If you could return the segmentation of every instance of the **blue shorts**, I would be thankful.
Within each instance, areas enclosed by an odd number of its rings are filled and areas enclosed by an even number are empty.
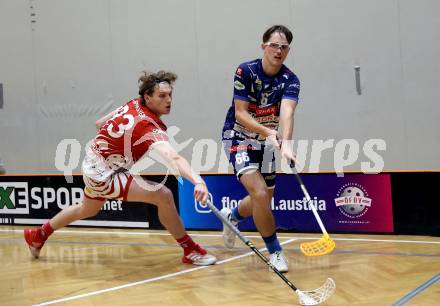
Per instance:
[[[258,170],[262,175],[268,188],[275,188],[276,168],[274,149],[272,146],[265,145],[265,142],[254,139],[245,138],[241,133],[236,132],[232,132],[232,138],[223,138],[222,142],[227,156],[234,169],[234,172],[238,179],[249,170]]]

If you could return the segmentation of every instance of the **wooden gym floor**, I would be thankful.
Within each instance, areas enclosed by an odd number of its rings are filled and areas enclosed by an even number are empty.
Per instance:
[[[270,305],[298,305],[296,294],[277,276],[273,273],[238,239],[234,250],[223,248],[220,232],[192,232],[194,238],[219,259],[218,265],[207,267],[197,267],[180,263],[181,250],[166,232],[160,231],[66,228],[56,232],[46,244],[39,260],[32,260],[22,237],[22,226],[0,226],[0,253],[1,257],[0,288],[0,305],[192,305],[196,306],[215,305],[257,306]],[[293,284],[303,290],[310,290],[319,287],[329,276],[335,280],[337,286],[336,293],[324,305],[440,305],[440,239],[436,237],[375,235],[332,235],[338,245],[332,254],[321,257],[306,257],[299,252],[299,243],[308,239],[318,239],[318,235],[290,234],[280,233],[280,237],[289,260],[290,271],[286,275]],[[262,240],[254,233],[244,233],[259,247],[263,247]]]

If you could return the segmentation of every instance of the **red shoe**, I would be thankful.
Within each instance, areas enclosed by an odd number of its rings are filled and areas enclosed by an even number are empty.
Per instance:
[[[38,231],[41,229],[24,229],[24,237],[26,242],[33,257],[37,259],[39,258],[40,251],[44,244],[46,240],[43,240],[40,236]]]
[[[184,263],[197,265],[201,266],[205,266],[214,264],[217,260],[215,256],[208,254],[206,250],[201,247],[197,244],[196,245],[189,254],[183,256],[182,258],[182,262]]]

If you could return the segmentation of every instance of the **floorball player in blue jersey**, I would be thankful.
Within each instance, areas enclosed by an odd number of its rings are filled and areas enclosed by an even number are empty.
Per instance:
[[[225,149],[236,175],[249,194],[242,200],[240,205],[232,210],[225,208],[220,212],[235,224],[246,218],[252,216],[257,228],[261,235],[270,254],[270,261],[280,272],[288,272],[288,265],[277,237],[275,223],[271,208],[271,202],[275,186],[275,150],[280,150],[281,156],[286,159],[295,161],[295,155],[292,150],[291,143],[293,131],[294,114],[298,101],[300,86],[299,80],[295,74],[283,64],[289,53],[292,34],[287,27],[280,25],[275,25],[266,30],[263,35],[262,44],[263,55],[261,59],[257,59],[243,63],[237,68],[234,78],[234,89],[232,105],[227,113],[222,136]],[[223,230],[223,236],[225,244],[228,248],[233,248],[235,241],[235,234],[225,226]]]

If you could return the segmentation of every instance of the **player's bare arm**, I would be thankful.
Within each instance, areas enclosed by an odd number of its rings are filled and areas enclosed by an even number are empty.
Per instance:
[[[178,174],[184,177],[194,184],[194,195],[195,199],[203,203],[208,200],[208,190],[204,181],[191,167],[187,160],[177,153],[174,149],[169,142],[160,142],[155,145],[151,148],[162,157],[169,163],[171,164],[172,168],[178,170]]]
[[[95,122],[95,125],[98,131],[110,118],[111,118],[117,113],[118,109],[115,110],[111,112],[99,119]]]
[[[277,140],[277,131],[264,126],[256,121],[250,114],[248,111],[249,103],[245,101],[237,99],[234,99],[235,109],[235,116],[237,121],[247,129],[252,132],[257,133],[263,136],[271,142],[275,147],[280,148]]]
[[[296,162],[296,157],[292,150],[291,143],[293,134],[294,122],[294,115],[297,104],[297,101],[288,99],[283,99],[281,103],[280,114],[281,136],[282,142],[281,149],[281,153],[282,157]]]

